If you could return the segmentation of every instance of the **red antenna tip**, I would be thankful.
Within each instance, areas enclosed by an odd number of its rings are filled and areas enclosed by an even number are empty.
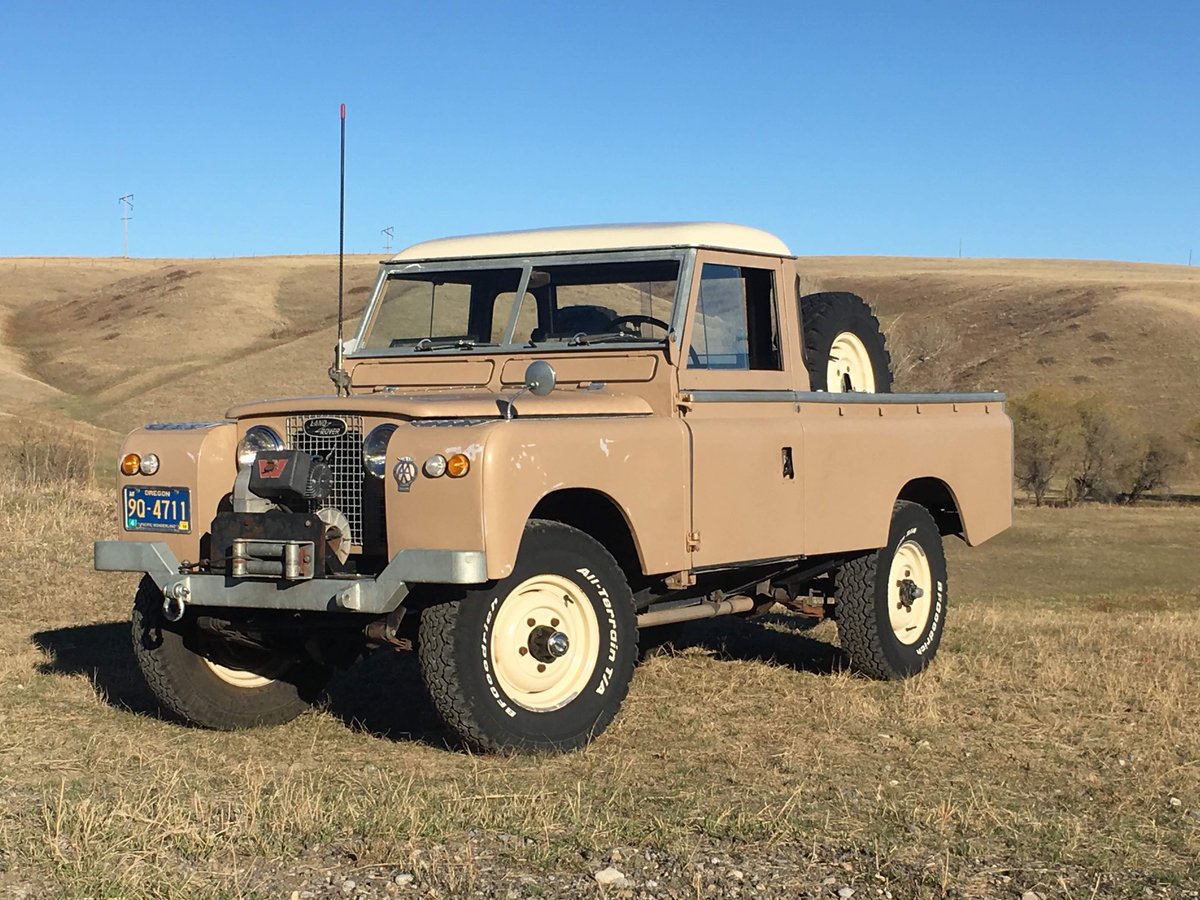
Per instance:
[[[346,116],[346,105],[343,103],[340,108],[341,119],[344,120]]]

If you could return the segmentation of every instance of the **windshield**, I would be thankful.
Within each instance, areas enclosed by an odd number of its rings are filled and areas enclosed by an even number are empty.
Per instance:
[[[363,349],[420,352],[464,350],[480,347],[532,348],[548,344],[584,346],[602,343],[661,342],[667,338],[677,291],[680,263],[678,259],[641,260],[624,262],[538,263],[522,268],[474,268],[389,272],[365,330]]]

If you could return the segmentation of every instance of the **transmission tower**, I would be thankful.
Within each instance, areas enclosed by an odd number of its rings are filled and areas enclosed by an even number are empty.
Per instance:
[[[122,215],[124,243],[124,257],[128,258],[129,254],[128,223],[131,217],[131,213],[133,206],[132,200],[134,196],[131,192],[118,198],[118,202],[122,205]]]
[[[385,253],[390,254],[392,241],[394,234],[394,226],[389,226],[383,229],[379,232],[385,237]]]

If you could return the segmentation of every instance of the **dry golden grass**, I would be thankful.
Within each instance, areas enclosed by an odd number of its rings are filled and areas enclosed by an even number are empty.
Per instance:
[[[4,571],[0,625],[0,895],[29,887],[45,897],[288,897],[294,889],[333,896],[350,877],[372,896],[387,896],[393,873],[413,873],[412,896],[586,896],[598,893],[591,875],[619,848],[622,869],[647,896],[724,896],[732,883],[746,896],[828,895],[843,884],[900,897],[1089,896],[1140,896],[1149,885],[1174,897],[1200,885],[1200,676],[1200,597],[1188,548],[1200,547],[1200,515],[1183,508],[1022,510],[1014,532],[978,550],[951,547],[953,611],[941,656],[929,673],[904,684],[873,683],[845,673],[831,623],[805,634],[785,615],[752,622],[720,620],[691,629],[687,649],[643,664],[617,725],[583,753],[553,758],[473,757],[451,747],[420,693],[409,655],[381,655],[338,678],[327,706],[281,728],[225,734],[186,728],[160,719],[131,659],[126,622],[135,577],[90,573],[90,542],[115,532],[111,497],[91,487],[17,484],[0,483],[0,571]]]
[[[347,876],[380,897],[395,872],[414,874],[410,896],[588,896],[598,892],[591,876],[617,848],[637,891],[649,896],[829,896],[842,884],[899,897],[1092,896],[1192,896],[1200,881],[1200,593],[1194,572],[1200,517],[1194,508],[1019,510],[1017,528],[979,550],[951,547],[953,610],[942,654],[931,672],[906,684],[874,684],[846,674],[831,623],[803,633],[791,617],[716,622],[690,630],[691,647],[643,664],[619,722],[586,752],[550,759],[472,757],[452,748],[420,693],[411,658],[401,654],[373,658],[334,683],[327,707],[282,728],[223,735],[162,721],[131,659],[126,622],[136,578],[90,572],[90,542],[115,533],[112,497],[83,480],[13,476],[12,447],[0,449],[0,700],[0,896],[91,897],[290,897],[292,890],[339,896]],[[0,414],[23,421],[25,465],[47,474],[99,459],[105,472],[120,433],[146,420],[219,416],[234,400],[323,390],[332,338],[333,261],[329,257],[246,260],[0,260]],[[1187,420],[1198,396],[1197,273],[1175,267],[1034,261],[804,260],[808,287],[860,289],[890,322],[942,318],[959,338],[946,361],[953,386],[1021,390],[1040,379],[1105,391],[1140,425]],[[359,304],[374,273],[373,257],[349,265],[350,307]],[[50,438],[77,426],[71,441]]]

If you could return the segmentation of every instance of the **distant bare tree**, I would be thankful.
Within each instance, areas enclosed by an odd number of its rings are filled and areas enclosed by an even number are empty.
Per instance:
[[[1183,434],[1185,441],[1195,447],[1200,448],[1200,414],[1196,414],[1190,421]]]
[[[1078,451],[1079,439],[1078,417],[1073,399],[1057,389],[1041,386],[1009,402],[1008,409],[1014,423],[1015,444],[1014,451],[1015,473],[1017,483],[1034,497],[1035,505],[1041,506],[1054,479]]]
[[[1162,434],[1150,434],[1145,437],[1124,467],[1125,500],[1134,504],[1148,492],[1167,483],[1170,474],[1183,462],[1185,455],[1181,447],[1174,441]]]
[[[888,331],[888,343],[891,354],[894,379],[906,388],[916,390],[945,390],[952,386],[953,373],[945,358],[946,354],[956,344],[956,334],[943,320],[932,320],[914,321],[901,315],[894,319]]]
[[[1099,396],[1079,400],[1075,405],[1079,434],[1078,452],[1068,482],[1067,501],[1071,503],[1088,500],[1108,502],[1114,499],[1119,491],[1120,472],[1130,451],[1129,442],[1123,437],[1107,402]]]

